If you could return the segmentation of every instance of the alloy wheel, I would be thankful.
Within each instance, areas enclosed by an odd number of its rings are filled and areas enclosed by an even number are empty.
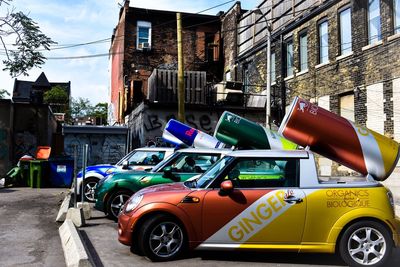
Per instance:
[[[183,238],[183,233],[181,227],[177,224],[173,222],[162,222],[157,225],[153,229],[150,234],[149,242],[150,248],[155,255],[162,258],[166,258],[171,257],[178,252],[179,252],[183,244],[184,239]]]
[[[95,201],[95,196],[94,198],[95,191],[96,185],[97,187],[97,182],[95,181],[90,181],[86,183],[85,184],[84,191],[84,195],[87,200],[93,202]]]
[[[123,207],[123,206],[130,197],[131,196],[123,192],[122,192],[114,195],[110,203],[110,210],[113,216],[113,217],[117,218],[119,214]]]
[[[362,265],[372,265],[377,263],[382,260],[386,252],[387,246],[385,238],[382,233],[375,229],[371,227],[362,227],[354,231],[349,237],[347,246],[348,252],[351,258],[356,262]]]

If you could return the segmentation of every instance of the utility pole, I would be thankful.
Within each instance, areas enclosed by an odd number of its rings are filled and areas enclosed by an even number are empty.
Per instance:
[[[177,37],[178,59],[178,120],[183,123],[185,122],[185,98],[184,77],[184,62],[183,57],[182,36],[181,16],[181,12],[176,14],[177,18]]]
[[[270,79],[271,73],[271,27],[269,22],[265,18],[267,29],[267,62],[266,89],[267,98],[266,103],[266,127],[270,129],[271,129],[271,124],[270,120],[271,116],[271,83]]]
[[[266,25],[267,35],[267,42],[266,55],[267,59],[266,66],[266,125],[265,123],[266,128],[271,129],[271,124],[270,120],[271,116],[271,80],[270,82],[271,69],[271,25],[268,20],[262,12],[260,8],[256,8],[253,12],[257,14],[260,14],[265,21]]]

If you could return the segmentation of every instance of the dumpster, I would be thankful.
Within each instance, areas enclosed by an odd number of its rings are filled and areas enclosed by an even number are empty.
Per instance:
[[[73,176],[74,162],[73,158],[68,156],[63,156],[65,157],[57,157],[49,159],[50,179],[50,185],[53,187],[71,187]]]
[[[30,161],[30,168],[29,172],[30,174],[30,178],[28,184],[31,188],[39,188],[43,187],[46,183],[44,175],[47,161],[41,160],[34,160]]]

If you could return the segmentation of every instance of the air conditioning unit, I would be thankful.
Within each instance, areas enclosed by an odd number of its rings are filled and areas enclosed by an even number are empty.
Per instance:
[[[143,42],[145,43],[139,43],[138,45],[138,49],[143,50],[150,50],[150,44],[147,42]]]

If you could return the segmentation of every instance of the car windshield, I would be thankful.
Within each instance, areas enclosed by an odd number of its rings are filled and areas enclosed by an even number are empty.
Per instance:
[[[224,168],[225,166],[231,162],[235,158],[228,156],[226,156],[217,162],[200,177],[197,181],[192,183],[191,185],[186,185],[190,187],[202,188],[206,188],[214,179]]]

